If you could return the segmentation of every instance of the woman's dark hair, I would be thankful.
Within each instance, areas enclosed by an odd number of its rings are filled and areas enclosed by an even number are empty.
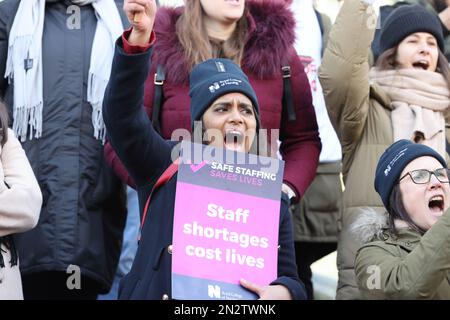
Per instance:
[[[6,107],[3,102],[0,101],[0,145],[2,146],[6,143],[8,136],[8,113]]]
[[[397,47],[395,47],[387,50],[382,53],[377,59],[375,65],[378,69],[382,71],[385,70],[392,70],[396,68],[396,63],[395,59],[397,52]]]
[[[389,199],[389,208],[387,208],[389,215],[388,227],[388,231],[393,235],[398,236],[398,231],[395,226],[394,221],[397,220],[401,220],[407,223],[410,228],[418,232],[423,235],[426,231],[421,228],[414,223],[410,216],[407,212],[404,206],[399,184],[394,185],[394,186]]]
[[[393,70],[397,68],[396,58],[398,45],[397,47],[391,48],[382,53],[378,58],[375,65],[380,71],[387,70]],[[450,90],[450,70],[449,63],[447,59],[440,49],[438,49],[438,58],[436,72],[441,73],[446,81]]]

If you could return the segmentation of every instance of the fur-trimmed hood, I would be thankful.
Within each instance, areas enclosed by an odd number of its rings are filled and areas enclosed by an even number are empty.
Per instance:
[[[349,230],[352,236],[360,242],[364,244],[377,239],[381,239],[383,231],[388,227],[388,212],[381,213],[370,207],[367,207],[350,226]]]
[[[295,20],[293,14],[285,3],[277,0],[266,0],[262,2],[247,1],[248,13],[247,17],[249,29],[241,68],[253,74],[257,78],[262,79],[271,78],[280,74],[282,63],[288,61],[289,52],[295,41]],[[189,72],[183,50],[175,32],[177,20],[183,12],[183,7],[174,8],[162,7],[158,12],[154,28],[157,38],[153,50],[153,63],[164,67],[167,79],[174,84],[187,83]]]

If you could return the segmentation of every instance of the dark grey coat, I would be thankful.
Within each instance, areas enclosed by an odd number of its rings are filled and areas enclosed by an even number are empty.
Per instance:
[[[92,45],[97,21],[93,7],[89,5],[80,7],[81,17],[80,29],[69,30],[65,23],[72,13],[67,11],[70,1],[47,0],[43,37],[43,74],[44,80],[43,133],[40,139],[27,140],[23,145],[43,193],[43,204],[39,222],[36,228],[17,237],[16,241],[21,258],[20,265],[23,275],[43,271],[66,271],[69,264],[80,266],[83,275],[95,280],[99,286],[99,292],[107,292],[114,276],[120,253],[123,230],[126,216],[125,195],[124,188],[104,161],[102,142],[94,138],[91,117],[92,107],[87,101],[87,82]],[[0,94],[5,100],[12,116],[13,88],[3,76],[6,64],[9,34],[20,0],[4,0],[0,5]],[[122,1],[115,1],[122,15]]]

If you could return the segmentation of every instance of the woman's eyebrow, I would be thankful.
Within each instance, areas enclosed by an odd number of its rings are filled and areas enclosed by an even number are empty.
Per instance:
[[[228,106],[232,104],[231,102],[227,101],[219,101],[215,103],[214,102],[213,106],[224,105]]]

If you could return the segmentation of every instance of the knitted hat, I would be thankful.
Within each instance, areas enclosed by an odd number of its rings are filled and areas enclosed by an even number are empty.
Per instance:
[[[251,101],[253,105],[257,122],[257,126],[259,126],[259,108],[256,94],[251,86],[247,77],[238,65],[228,59],[218,59],[210,59],[195,66],[190,75],[190,90],[189,94],[191,98],[190,108],[191,118],[191,128],[193,128],[194,122],[200,120],[205,112],[211,105],[214,101],[225,94],[239,92],[247,96]]]
[[[387,50],[396,46],[405,38],[410,35],[417,32],[426,32],[431,34],[434,36],[441,51],[444,51],[444,42],[442,26],[437,16],[429,12],[421,6],[417,5],[406,5],[399,7],[390,13],[382,25],[380,40],[380,54]]]
[[[407,140],[399,140],[386,149],[379,159],[376,170],[375,177],[375,188],[382,200],[385,207],[389,210],[389,200],[392,189],[400,177],[400,175],[404,169],[410,162],[419,157],[426,156],[430,156],[435,158],[442,164],[444,168],[447,168],[447,164],[441,155],[431,148],[422,144],[417,144]]]

